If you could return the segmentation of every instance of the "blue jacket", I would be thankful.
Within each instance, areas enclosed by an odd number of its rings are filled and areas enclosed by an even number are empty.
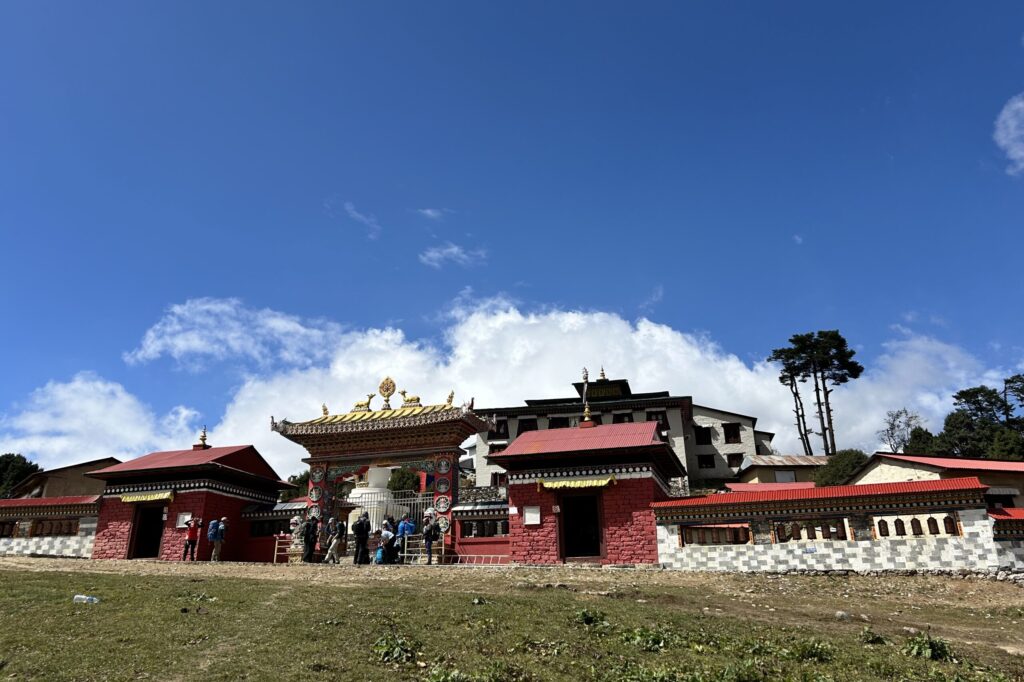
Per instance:
[[[415,532],[415,525],[412,521],[408,520],[402,520],[398,525],[398,530],[397,535],[401,537],[404,536],[413,535]]]

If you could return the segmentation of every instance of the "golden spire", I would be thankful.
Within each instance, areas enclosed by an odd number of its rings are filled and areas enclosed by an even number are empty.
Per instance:
[[[587,422],[591,421],[591,415],[589,405],[588,403],[585,403],[584,407],[583,418],[583,422]]]
[[[330,416],[329,415],[329,410],[325,403],[323,403],[321,407],[322,407],[322,413],[324,417]]]
[[[602,364],[600,371],[599,378],[599,380],[603,381],[607,380],[607,378],[605,374],[605,371]]]
[[[207,427],[204,425],[202,429],[201,434],[199,438],[201,444],[205,447],[207,440]]]

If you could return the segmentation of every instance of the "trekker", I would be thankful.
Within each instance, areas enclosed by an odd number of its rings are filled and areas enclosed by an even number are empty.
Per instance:
[[[374,563],[380,565],[385,563],[386,549],[385,551],[384,543],[382,538],[383,532],[382,530],[375,530],[373,535],[375,544]]]
[[[395,534],[386,525],[383,529],[375,533],[375,537],[380,537],[379,547],[382,552],[382,560],[377,563],[394,564],[394,550],[396,538]]]
[[[408,538],[415,533],[415,524],[410,520],[408,512],[402,516],[402,520],[398,523],[398,541],[399,551],[403,557],[407,554],[407,548]]]
[[[316,517],[311,517],[306,523],[303,536],[304,545],[303,550],[303,562],[311,564],[314,560],[314,555],[319,534],[319,525]]]
[[[432,544],[440,538],[440,530],[436,523],[429,516],[425,516],[423,520],[423,538],[426,551],[428,565],[432,564]]]
[[[367,512],[364,512],[353,525],[352,530],[356,540],[356,549],[354,553],[354,564],[358,565],[370,563],[368,545],[370,530],[369,516]]]
[[[220,561],[223,546],[226,536],[227,517],[222,517],[219,522],[215,520],[211,522],[208,534],[208,538],[213,544],[213,550],[211,556],[211,561]]]
[[[186,523],[186,534],[182,557],[182,561],[187,561],[186,557],[189,556],[191,561],[195,562],[195,550],[199,539],[199,535],[202,524],[201,518],[190,518]]]
[[[339,531],[336,519],[331,517],[325,527],[327,536],[326,543],[322,543],[320,547],[327,547],[322,563],[339,563],[337,552],[339,544]]]

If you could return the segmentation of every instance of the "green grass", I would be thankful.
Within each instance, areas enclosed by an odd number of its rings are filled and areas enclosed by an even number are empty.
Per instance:
[[[735,606],[736,599],[718,595],[723,613],[703,613],[702,604],[716,604],[691,586],[643,585],[621,590],[615,586],[631,573],[600,574],[611,589],[600,591],[512,583],[517,574],[449,569],[378,572],[343,569],[332,579],[313,579],[298,572],[272,581],[182,574],[173,576],[0,570],[0,679],[161,680],[311,679],[477,681],[532,680],[738,682],[778,680],[909,680],[948,681],[1024,679],[1023,659],[995,648],[946,641],[934,633],[912,637],[874,623],[868,637],[863,623],[818,622],[788,613],[756,618]],[[101,597],[98,605],[73,605],[71,595],[81,592]]]

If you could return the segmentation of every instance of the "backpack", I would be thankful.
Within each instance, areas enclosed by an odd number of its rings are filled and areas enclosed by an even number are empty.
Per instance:
[[[214,520],[209,523],[207,537],[208,535],[208,541],[212,542],[218,540],[218,533],[220,522],[216,520]]]
[[[375,564],[384,564],[384,547],[380,547],[376,549],[375,558]]]
[[[431,523],[426,533],[431,542],[437,542],[440,538],[440,529],[436,523]]]

